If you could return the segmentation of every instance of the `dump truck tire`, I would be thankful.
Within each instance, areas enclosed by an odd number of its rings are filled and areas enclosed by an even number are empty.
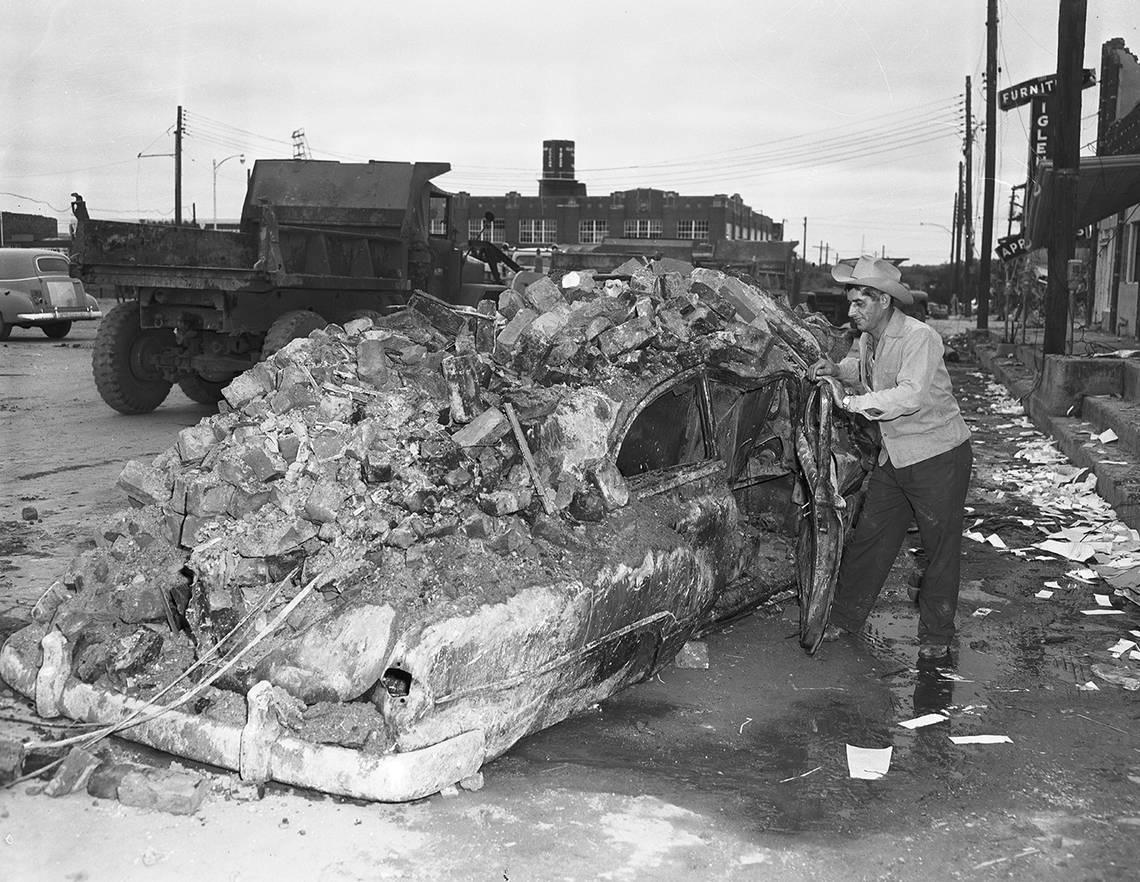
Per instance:
[[[2,317],[0,317],[0,340],[5,340],[9,338],[12,330],[12,325],[4,321]]]
[[[295,339],[307,337],[311,331],[325,327],[327,323],[324,318],[316,313],[306,310],[295,310],[283,314],[273,321],[266,333],[262,348],[262,357],[267,358],[286,346],[290,342]]]
[[[205,405],[215,405],[223,399],[222,391],[232,380],[227,380],[216,382],[205,379],[196,375],[186,376],[179,379],[178,384],[183,393],[194,402]]]
[[[96,387],[105,402],[120,413],[134,415],[152,411],[165,400],[173,385],[153,368],[152,359],[164,350],[176,346],[174,334],[170,329],[143,329],[140,323],[138,303],[130,302],[118,305],[105,315],[100,324],[94,344],[92,366]]]
[[[61,321],[41,326],[43,333],[48,337],[52,339],[61,339],[67,336],[72,327],[72,322],[68,321]]]

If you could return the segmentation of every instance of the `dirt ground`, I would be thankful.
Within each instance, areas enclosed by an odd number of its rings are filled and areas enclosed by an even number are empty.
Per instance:
[[[1079,691],[1116,637],[1140,625],[1140,609],[1107,620],[1082,617],[1092,591],[1065,576],[1072,564],[1022,559],[967,540],[959,615],[960,645],[951,667],[915,664],[915,612],[904,591],[911,558],[904,550],[865,639],[826,645],[811,659],[798,648],[796,606],[750,616],[708,639],[708,670],[673,668],[583,715],[529,738],[484,768],[484,789],[402,805],[365,804],[274,786],[260,802],[237,802],[225,797],[226,773],[209,769],[218,786],[198,814],[189,818],[150,813],[82,795],[49,800],[26,783],[0,793],[0,877],[13,880],[316,879],[630,880],[641,879],[1002,879],[1081,880],[1135,879],[1140,849],[1140,695],[1100,681],[1100,691]],[[79,326],[63,343],[19,329],[0,349],[0,639],[27,621],[33,603],[87,543],[91,529],[124,503],[114,482],[126,459],[151,457],[207,412],[175,391],[158,412],[124,418],[102,404],[89,377],[93,328]],[[994,478],[994,468],[1008,462],[1019,439],[991,409],[978,368],[967,359],[952,368],[963,409],[975,430],[975,478],[969,503],[1013,547],[1039,538],[1013,518],[1035,518],[1033,506]],[[894,747],[890,772],[878,781],[852,780],[844,746]],[[60,733],[63,728],[28,723],[29,704],[6,690],[0,697],[0,730],[28,737]],[[1013,744],[955,746],[947,734],[1008,734]],[[898,722],[936,710],[948,711],[950,722],[910,731]],[[112,750],[164,766],[170,758],[116,743]],[[1065,587],[1048,603],[1032,597],[1044,582],[1057,578]]]

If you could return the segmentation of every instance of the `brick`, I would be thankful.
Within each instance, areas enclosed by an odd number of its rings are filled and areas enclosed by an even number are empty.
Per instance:
[[[262,374],[251,371],[246,371],[233,379],[222,391],[223,398],[235,409],[240,409],[246,404],[269,391],[270,387],[264,383]]]
[[[588,471],[587,478],[590,483],[597,491],[606,509],[611,511],[625,506],[629,501],[630,495],[627,483],[614,463],[607,459]]]
[[[196,425],[185,428],[178,432],[175,444],[176,449],[181,460],[184,464],[201,462],[207,454],[213,449],[217,442],[212,426],[205,421]]]
[[[102,799],[117,799],[119,788],[123,779],[128,773],[143,770],[142,766],[132,763],[104,761],[94,770],[88,780],[86,787],[87,793],[91,796]]]
[[[518,512],[525,506],[522,494],[507,490],[500,490],[479,495],[477,502],[481,509],[489,515],[496,517],[500,517]]]
[[[62,604],[71,598],[72,593],[63,582],[57,580],[44,592],[36,602],[31,613],[32,620],[44,624],[49,623],[58,609]]]
[[[224,515],[229,511],[235,490],[232,485],[224,483],[214,483],[208,478],[202,478],[191,483],[187,490],[185,500],[185,514],[200,518],[209,518]]]
[[[98,756],[79,747],[73,747],[43,790],[44,794],[51,797],[60,797],[71,793],[76,790],[85,788],[88,780],[101,761]]]
[[[390,367],[384,344],[381,340],[373,339],[364,339],[356,347],[357,371],[359,378],[377,388],[383,387],[388,381],[390,376]]]
[[[635,318],[600,334],[598,340],[603,353],[608,357],[612,358],[623,353],[639,348],[656,335],[656,330],[652,322],[645,318]]]
[[[671,274],[689,277],[694,270],[694,266],[690,262],[668,257],[662,257],[653,261],[652,268],[656,274],[661,275]]]
[[[316,523],[330,523],[336,520],[337,512],[349,494],[343,486],[330,481],[321,481],[314,486],[305,502],[304,514],[307,519]]]
[[[512,288],[508,288],[501,293],[498,300],[498,310],[508,322],[512,320],[519,311],[527,307],[527,301],[521,292]]]
[[[475,336],[475,348],[478,353],[489,354],[493,352],[495,340],[495,327],[496,305],[493,301],[484,299],[480,301],[477,307],[478,316],[475,320],[474,332]]]
[[[539,315],[533,310],[524,308],[518,311],[514,316],[497,336],[494,356],[496,361],[504,362],[509,361],[519,347],[521,338],[529,326]]]
[[[449,390],[450,412],[452,421],[458,423],[469,423],[482,408],[482,399],[476,371],[477,359],[474,355],[457,355],[444,358],[441,365],[442,373],[448,385]]]
[[[527,286],[524,296],[537,312],[543,313],[566,304],[566,300],[558,286],[548,277],[543,276]]]
[[[510,426],[504,414],[495,408],[487,408],[451,437],[460,447],[467,448],[494,444],[510,431]]]
[[[612,275],[626,275],[631,276],[637,271],[645,268],[645,262],[636,258],[630,258],[612,270]],[[610,279],[607,283],[607,289],[609,284]]]
[[[373,328],[373,322],[371,318],[365,317],[349,320],[344,325],[344,330],[347,336],[354,337],[359,336]]]
[[[208,788],[205,780],[200,776],[189,773],[157,769],[142,769],[128,772],[123,778],[118,789],[118,798],[123,804],[145,809],[156,810],[179,815],[193,815],[203,802]]]
[[[164,502],[170,497],[171,489],[157,470],[136,460],[130,460],[119,475],[118,484],[132,502],[140,507],[158,502]]]

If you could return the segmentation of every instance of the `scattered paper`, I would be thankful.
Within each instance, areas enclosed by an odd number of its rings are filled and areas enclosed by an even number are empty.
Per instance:
[[[1133,649],[1137,646],[1136,642],[1120,638],[1114,645],[1108,648],[1108,652],[1118,658],[1126,651]]]
[[[867,780],[876,780],[882,778],[889,770],[893,749],[889,747],[880,749],[868,748],[846,745],[849,774],[851,778]]]
[[[948,671],[939,671],[940,679],[947,681],[970,683],[975,681],[966,678],[956,673]]]
[[[1040,589],[1034,596],[1039,599],[1049,599],[1053,597],[1054,591],[1047,589]]]
[[[1083,568],[1071,571],[1065,574],[1070,578],[1089,584],[1094,584],[1098,579],[1098,573],[1094,570],[1090,568]]]
[[[942,722],[948,721],[949,717],[947,715],[939,713],[929,713],[909,720],[900,722],[899,725],[912,730]]]
[[[1012,739],[1008,736],[1004,735],[986,735],[950,736],[950,739],[955,745],[1012,743]]]
[[[992,546],[999,549],[1005,549],[1007,547],[1003,540],[995,533],[992,533],[988,536],[987,536],[985,541]]]
[[[1048,539],[1039,543],[1035,543],[1034,547],[1077,562],[1085,562],[1095,555],[1095,550],[1090,543],[1082,542],[1064,541]]]
[[[1140,650],[1134,649],[1130,650],[1128,658],[1133,661],[1140,660]]]
[[[1082,614],[1090,616],[1123,615],[1125,611],[1121,610],[1101,607],[1100,608],[1085,610],[1081,610]]]
[[[1062,586],[1058,582],[1054,580],[1055,581],[1048,581],[1044,583],[1045,588],[1057,590],[1060,590]]]
[[[1083,684],[1077,684],[1078,690],[1083,691],[1100,691],[1098,686],[1092,681],[1088,681]]]
[[[992,608],[978,607],[972,614],[973,617],[985,617],[995,611]]]
[[[1118,440],[1118,436],[1110,427],[1097,435],[1091,436],[1103,443],[1109,443]]]
[[[986,537],[982,533],[970,530],[963,533],[964,537],[980,543],[986,542]]]
[[[1096,593],[1093,596],[1098,606],[1101,607],[1112,608],[1112,603],[1109,595]]]
[[[1105,465],[1128,465],[1130,464],[1126,461],[1109,460],[1100,460],[1100,464]]]

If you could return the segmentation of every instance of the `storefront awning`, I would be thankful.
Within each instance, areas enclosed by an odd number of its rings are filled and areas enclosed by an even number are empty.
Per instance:
[[[1140,153],[1100,157],[1080,157],[1074,231],[1140,202]],[[1024,234],[1032,247],[1042,247],[1048,244],[1057,174],[1051,161],[1043,161],[1038,164],[1033,187],[1025,214]]]

